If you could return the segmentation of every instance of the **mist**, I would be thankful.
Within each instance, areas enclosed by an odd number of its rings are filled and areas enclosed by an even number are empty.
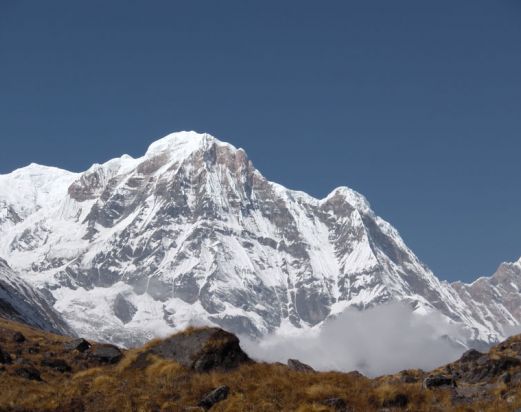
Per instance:
[[[459,326],[449,323],[442,315],[434,313],[425,315],[415,314],[409,306],[399,303],[392,303],[361,311],[350,309],[324,324],[321,328],[284,334],[272,334],[257,342],[247,338],[241,338],[241,346],[254,359],[271,362],[286,362],[288,358],[295,358],[310,365],[318,370],[329,370],[348,371],[357,370],[367,376],[374,376],[397,372],[404,369],[417,368],[428,370],[455,360],[467,349],[455,340],[465,340],[465,334]]]

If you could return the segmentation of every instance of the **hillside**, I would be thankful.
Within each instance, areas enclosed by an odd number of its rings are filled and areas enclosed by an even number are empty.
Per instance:
[[[293,359],[288,365],[259,363],[252,360],[240,349],[238,339],[233,335],[216,328],[189,329],[163,340],[155,340],[140,348],[126,351],[112,346],[48,333],[11,321],[0,319],[0,411],[177,411],[322,411],[376,411],[380,410],[441,411],[512,411],[521,406],[521,336],[514,337],[496,346],[486,355],[472,349],[456,362],[430,372],[416,370],[404,371],[398,374],[369,379],[357,373],[315,372]]]

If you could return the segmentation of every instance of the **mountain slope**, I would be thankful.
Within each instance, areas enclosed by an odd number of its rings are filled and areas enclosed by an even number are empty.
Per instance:
[[[55,307],[80,334],[124,344],[137,344],[153,336],[199,322],[216,324],[235,332],[256,336],[283,329],[314,327],[348,307],[364,308],[391,301],[407,301],[417,313],[441,312],[448,321],[462,323],[468,332],[467,341],[494,342],[504,336],[501,316],[486,322],[471,303],[460,296],[457,288],[439,281],[405,244],[395,229],[373,212],[364,197],[346,187],[339,188],[323,199],[316,199],[304,193],[287,189],[264,178],[253,166],[243,151],[205,134],[181,131],[154,142],[143,157],[136,159],[126,156],[95,166],[80,174],[34,165],[0,177],[0,202],[3,206],[0,223],[0,250],[14,266],[36,285],[50,290],[56,300]]]
[[[143,347],[125,350],[91,341],[78,346],[78,342],[67,337],[54,335],[0,318],[1,348],[0,411],[14,411],[69,412],[74,411],[96,412],[100,411],[117,412],[124,410],[163,411],[274,411],[373,412],[386,410],[395,411],[481,411],[506,412],[517,411],[521,406],[521,336],[513,337],[483,354],[471,349],[456,361],[428,372],[417,369],[402,370],[396,374],[369,378],[357,372],[316,372],[294,359],[273,363],[251,361],[241,349],[237,338],[221,330],[192,328],[165,339],[152,342]],[[20,333],[25,337],[24,341],[12,338]]]
[[[67,325],[48,303],[43,295],[35,290],[27,283],[20,278],[8,265],[3,259],[0,259],[0,317],[24,323],[50,332],[59,333],[72,333]]]
[[[458,295],[472,311],[475,317],[479,319],[481,323],[490,328],[499,323],[502,325],[504,335],[508,335],[521,330],[520,322],[521,318],[521,259],[513,263],[502,263],[494,274],[490,277],[482,277],[470,284],[466,284],[459,282],[452,283],[453,288],[457,291]]]

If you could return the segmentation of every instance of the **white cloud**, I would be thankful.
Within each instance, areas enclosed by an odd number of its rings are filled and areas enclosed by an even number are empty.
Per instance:
[[[241,337],[241,343],[245,351],[255,359],[272,362],[277,361],[286,362],[288,358],[296,358],[320,370],[337,370],[346,371],[357,370],[369,376],[391,373],[410,368],[419,368],[428,370],[458,358],[465,349],[453,340],[466,340],[462,329],[456,325],[448,323],[445,317],[436,313],[421,315],[416,314],[405,304],[393,303],[362,311],[351,309],[343,313],[336,318],[325,323],[320,329],[284,335],[278,334],[266,337],[260,341],[254,341]]]

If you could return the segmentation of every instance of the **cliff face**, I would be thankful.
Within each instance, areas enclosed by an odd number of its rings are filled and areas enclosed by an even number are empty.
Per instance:
[[[47,301],[46,297],[32,287],[18,276],[8,265],[3,259],[0,259],[0,317],[24,323],[50,332],[61,333],[73,333],[66,323]]]

